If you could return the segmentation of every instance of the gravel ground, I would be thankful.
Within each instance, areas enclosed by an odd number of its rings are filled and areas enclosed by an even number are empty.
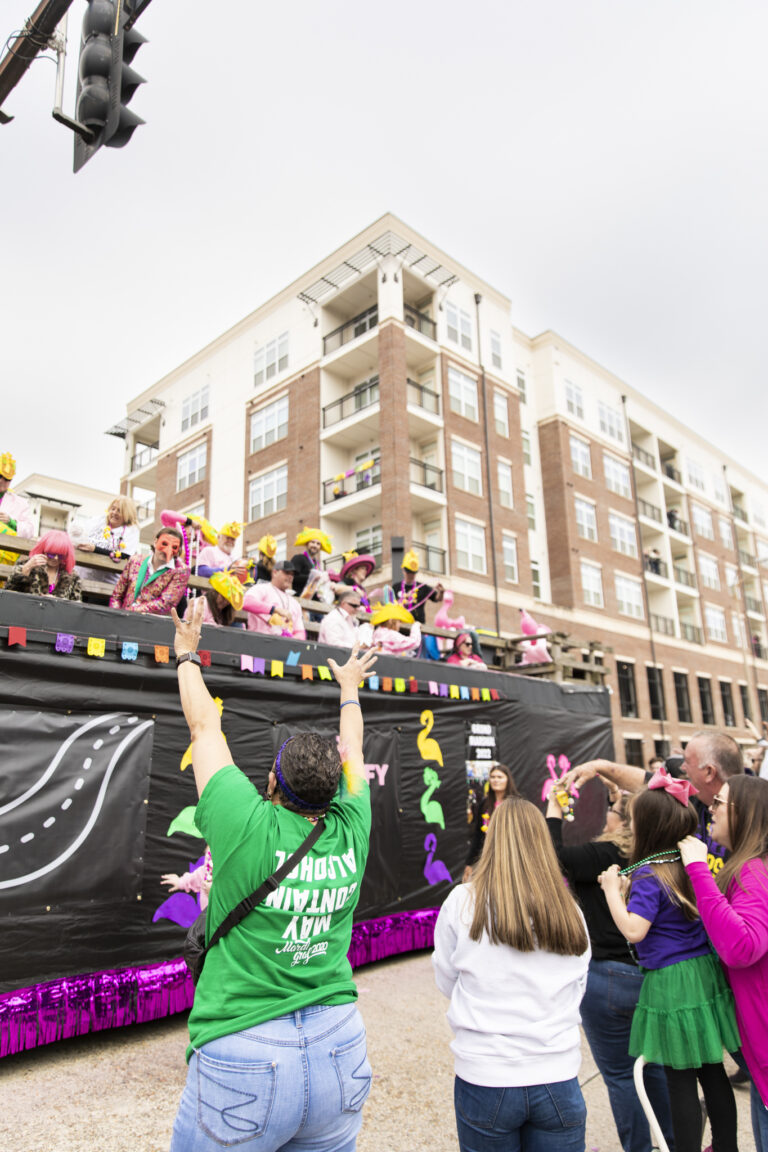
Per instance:
[[[69,1040],[0,1061],[2,1108],[0,1115],[0,1148],[15,1152],[165,1152],[185,1077],[186,1016],[178,1016],[158,1022]],[[357,971],[361,1010],[367,1027],[374,1083],[366,1108],[357,1152],[457,1152],[452,1099],[453,1080],[450,1030],[445,1019],[446,1000],[435,990],[429,952],[385,960]],[[620,1152],[603,1085],[585,1042],[580,1080],[588,1106],[587,1143],[588,1152]],[[736,1088],[741,1152],[756,1152],[750,1128],[748,1091]]]

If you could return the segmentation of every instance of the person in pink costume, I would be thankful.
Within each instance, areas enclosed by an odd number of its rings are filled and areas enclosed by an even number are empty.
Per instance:
[[[474,653],[471,636],[467,633],[462,631],[456,638],[451,652],[446,659],[447,664],[479,669],[487,667],[480,657]]]
[[[0,523],[4,524],[9,531],[23,538],[34,539],[35,535],[33,519],[28,501],[14,492],[10,492],[10,484],[16,474],[16,462],[12,455],[8,452],[0,454]]]
[[[184,596],[189,575],[189,568],[177,560],[182,543],[181,532],[173,528],[161,528],[155,538],[151,555],[146,557],[136,554],[129,560],[119,578],[109,602],[110,607],[146,614],[168,615]]]
[[[193,870],[180,875],[172,873],[161,875],[161,883],[169,888],[171,892],[200,893],[200,910],[204,912],[208,903],[208,895],[212,880],[212,859],[210,849],[206,844],[203,863]]]
[[[258,583],[246,592],[243,603],[243,608],[247,614],[247,630],[295,639],[307,639],[301,608],[298,600],[290,594],[292,587],[294,569],[290,561],[279,561],[274,565],[271,581],[267,583]]]
[[[376,609],[372,617],[374,629],[371,645],[385,655],[410,656],[417,654],[421,644],[421,626],[401,604],[386,604]],[[400,632],[400,623],[411,624],[409,635]]]
[[[682,859],[694,890],[698,910],[709,938],[724,966],[733,993],[743,1055],[752,1078],[752,1118],[756,1148],[765,1152],[768,1148],[768,1030],[765,1019],[768,1002],[768,780],[745,775],[734,776],[724,783],[710,805],[713,817],[712,834],[730,853],[716,877],[711,874],[707,862],[707,845],[691,835],[679,843]]]
[[[224,525],[217,536],[216,545],[208,545],[199,552],[197,563],[197,571],[200,576],[210,578],[214,572],[227,570],[233,558],[232,554],[237,540],[241,534],[242,523],[233,521]]]

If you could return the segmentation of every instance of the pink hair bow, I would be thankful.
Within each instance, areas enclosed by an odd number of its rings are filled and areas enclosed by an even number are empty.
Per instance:
[[[673,777],[668,773],[667,768],[663,766],[653,774],[648,784],[648,789],[663,789],[676,799],[684,806],[688,805],[690,796],[698,793],[698,789],[687,779]]]

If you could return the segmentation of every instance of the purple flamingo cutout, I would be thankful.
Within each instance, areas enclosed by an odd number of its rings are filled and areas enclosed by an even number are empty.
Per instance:
[[[437,847],[437,842],[436,837],[433,833],[429,833],[426,837],[424,843],[424,848],[428,855],[424,868],[423,873],[425,877],[430,885],[436,884],[442,881],[452,882],[452,878],[444,862],[440,860],[434,861],[433,857]]]
[[[161,919],[169,919],[184,928],[188,928],[197,918],[201,911],[199,894],[194,896],[184,892],[173,892],[155,911],[152,918],[152,922],[156,922]],[[190,871],[201,865],[205,859],[203,855],[195,862],[190,864]]]

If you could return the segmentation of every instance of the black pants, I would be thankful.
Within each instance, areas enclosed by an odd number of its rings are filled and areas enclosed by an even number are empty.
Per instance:
[[[701,1152],[702,1119],[698,1095],[697,1081],[701,1084],[712,1131],[712,1152],[737,1152],[737,1114],[734,1096],[728,1077],[722,1064],[706,1064],[698,1068],[681,1070],[665,1067],[668,1084],[676,1152]]]

